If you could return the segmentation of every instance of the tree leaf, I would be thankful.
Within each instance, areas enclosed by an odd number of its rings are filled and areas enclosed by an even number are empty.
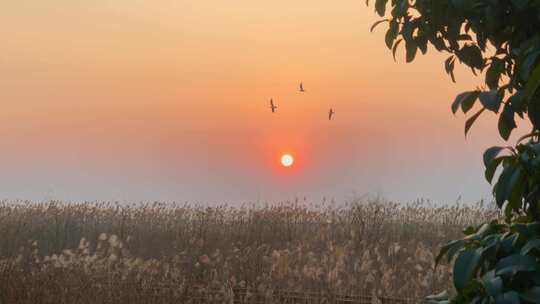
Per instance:
[[[504,62],[500,59],[494,57],[489,67],[486,72],[485,79],[486,84],[487,84],[490,89],[497,89],[501,74],[504,70]]]
[[[513,165],[505,168],[501,174],[497,183],[495,186],[495,197],[497,205],[500,207],[504,204],[505,201],[509,200],[514,188],[515,184],[520,178],[521,173],[521,169],[518,165]]]
[[[531,75],[531,71],[535,64],[539,55],[540,55],[540,50],[529,53],[519,68],[519,74],[521,79],[525,81],[527,81]]]
[[[522,91],[518,91],[509,97],[507,102],[509,103],[512,109],[516,112],[523,112],[526,110],[525,95]]]
[[[467,44],[461,49],[457,52],[459,59],[464,63],[470,67],[474,69],[482,70],[485,64],[484,58],[483,58],[481,50],[475,45]]]
[[[382,17],[385,15],[386,5],[388,0],[376,0],[375,3],[375,9],[378,14]]]
[[[512,277],[519,272],[526,272],[533,271],[537,270],[536,259],[528,255],[514,254],[501,259],[496,265],[495,270],[495,275],[500,275]]]
[[[387,31],[385,35],[385,42],[388,48],[388,49],[392,49],[395,39],[397,38],[399,27],[398,23],[393,20],[390,23],[389,29]]]
[[[486,167],[484,174],[484,175],[486,179],[489,183],[492,183],[493,178],[497,168],[498,168],[501,163],[505,158],[503,157],[499,158],[498,158],[493,161],[487,166]]]
[[[452,113],[455,114],[461,105],[461,104],[463,101],[471,92],[464,92],[458,95],[457,95],[454,101],[451,106]]]
[[[435,259],[436,265],[438,265],[443,256],[447,254],[451,249],[456,250],[464,246],[464,241],[462,240],[455,240],[448,243],[442,247],[441,248],[439,252],[439,253]],[[449,259],[451,258],[450,256]]]
[[[535,95],[533,96],[529,96],[529,101],[527,110],[527,114],[534,128],[534,130],[540,130],[540,97],[539,95]]]
[[[524,135],[520,137],[517,141],[518,144],[524,140],[530,138],[538,136],[540,136],[540,131],[534,131],[536,132],[532,132]]]
[[[390,20],[388,19],[383,19],[381,20],[380,20],[376,22],[371,26],[370,31],[371,32],[373,32],[376,27],[380,24],[384,22],[388,22]]]
[[[450,75],[453,82],[455,83],[454,69],[455,57],[456,56],[452,55],[446,59],[445,62],[445,69],[446,73]]]
[[[527,255],[531,250],[540,248],[540,239],[534,239],[529,241],[528,241],[522,248],[520,252],[523,255]]]
[[[526,95],[529,97],[533,96],[537,90],[540,85],[540,64],[536,66],[536,67],[532,73],[530,78],[528,80],[525,89]]]
[[[496,271],[492,270],[488,272],[482,277],[482,284],[483,284],[486,291],[490,296],[494,297],[502,293],[503,289],[503,281],[501,277],[497,276],[495,276],[495,272]]]
[[[448,300],[448,293],[446,290],[434,295],[427,296],[426,299],[427,300],[437,301]]]
[[[417,49],[416,41],[415,43],[414,40],[409,40],[411,41],[406,41],[406,62],[409,63],[413,61],[416,55],[418,47]]]
[[[521,293],[520,297],[524,300],[535,304],[540,304],[540,288],[539,286],[535,286],[533,287],[522,293]]]
[[[403,40],[404,39],[400,39],[398,40],[397,40],[393,47],[392,52],[394,60],[395,62],[396,60],[396,52],[399,45]]]
[[[520,223],[515,223],[510,226],[511,230],[516,232],[522,237],[526,239],[530,239],[538,237],[537,236],[537,231],[539,231],[540,225],[540,223],[536,222],[532,222],[534,223],[526,223],[528,224]]]
[[[425,55],[427,52],[427,45],[428,41],[426,37],[422,35],[421,37],[420,35],[415,38],[415,41],[418,47],[419,50],[420,48],[421,53]]]
[[[464,289],[470,281],[475,275],[481,260],[481,255],[479,250],[473,249],[468,249],[459,254],[455,262],[453,274],[454,278],[454,284],[457,290],[460,291]]]
[[[480,92],[481,91],[471,91],[469,95],[465,97],[461,103],[461,108],[464,114],[465,113],[466,114],[474,105],[476,100],[478,99]]]
[[[528,3],[529,5],[530,0],[511,0],[512,4],[518,9],[522,9],[525,8]]]
[[[484,112],[485,108],[483,108],[480,110],[475,114],[468,119],[467,120],[465,124],[465,135],[467,135],[470,129],[475,122],[482,113]]]
[[[506,147],[496,146],[489,148],[484,152],[483,156],[483,160],[484,164],[486,167],[490,165],[492,161],[496,159],[499,154],[506,149]]]
[[[499,95],[497,90],[491,90],[489,91],[485,91],[480,93],[479,96],[480,101],[485,108],[493,112],[498,113],[502,100]]]
[[[451,3],[455,8],[460,9],[465,9],[465,4],[469,1],[467,0],[452,0]]]
[[[520,304],[520,300],[519,295],[516,291],[510,291],[503,294],[499,294],[496,298],[495,296],[495,304]]]
[[[511,108],[509,105],[505,105],[505,106],[502,112],[499,117],[498,124],[498,128],[500,136],[505,140],[508,140],[510,136],[513,129],[517,128],[517,125],[515,121],[515,113]]]
[[[394,5],[394,7],[392,11],[392,16],[395,18],[404,16],[407,12],[409,5],[408,0],[396,0],[392,2]]]

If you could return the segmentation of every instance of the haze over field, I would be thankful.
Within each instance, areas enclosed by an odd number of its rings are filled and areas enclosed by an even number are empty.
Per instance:
[[[455,95],[480,83],[461,68],[453,85],[445,74],[440,53],[418,58],[415,65],[404,65],[401,51],[397,65],[389,51],[384,51],[384,25],[371,34],[368,30],[377,17],[362,1],[241,1],[237,0],[73,1],[62,0],[41,2],[23,0],[6,2],[0,16],[2,47],[0,54],[0,122],[0,198],[41,200],[49,196],[65,200],[148,200],[217,202],[274,201],[300,196],[318,200],[324,196],[339,199],[357,194],[379,193],[392,200],[407,201],[422,197],[441,202],[454,202],[460,194],[465,202],[489,197],[489,185],[484,181],[480,158],[484,149],[498,141],[493,118],[482,117],[466,140],[463,134],[464,116],[452,117],[449,106]],[[290,152],[297,159],[293,167],[282,168],[279,157]],[[271,97],[279,107],[273,115],[267,105]],[[298,93],[298,82],[303,81],[307,93]],[[332,122],[327,119],[328,108],[336,110]]]

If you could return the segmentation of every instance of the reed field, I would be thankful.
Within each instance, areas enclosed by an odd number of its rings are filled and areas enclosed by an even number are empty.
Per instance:
[[[446,263],[434,269],[434,258],[440,246],[449,240],[460,237],[464,227],[497,217],[497,212],[480,204],[472,206],[434,206],[427,202],[402,205],[380,200],[354,202],[338,208],[328,204],[313,206],[304,201],[257,207],[247,205],[242,207],[219,206],[211,207],[155,203],[151,204],[123,205],[112,203],[0,202],[0,303],[282,303],[287,295],[290,303],[315,303],[315,294],[319,303],[361,303],[360,297],[364,295],[369,303],[384,302],[380,299],[420,299],[428,294],[445,289],[451,285],[451,269]]]

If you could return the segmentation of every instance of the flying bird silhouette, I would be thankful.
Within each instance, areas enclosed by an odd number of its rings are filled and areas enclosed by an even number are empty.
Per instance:
[[[328,119],[331,120],[333,115],[334,115],[335,112],[334,111],[331,107],[328,114]]]
[[[276,113],[275,112],[277,108],[276,104],[275,106],[273,100],[274,99],[270,99],[270,106],[272,113]]]
[[[305,92],[304,88],[303,87],[303,83],[301,82],[299,87],[299,91],[301,92]]]

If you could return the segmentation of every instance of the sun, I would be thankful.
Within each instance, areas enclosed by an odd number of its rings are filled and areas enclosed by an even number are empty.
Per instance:
[[[294,163],[294,157],[290,154],[283,154],[281,158],[281,164],[285,167],[289,167],[293,165]]]

